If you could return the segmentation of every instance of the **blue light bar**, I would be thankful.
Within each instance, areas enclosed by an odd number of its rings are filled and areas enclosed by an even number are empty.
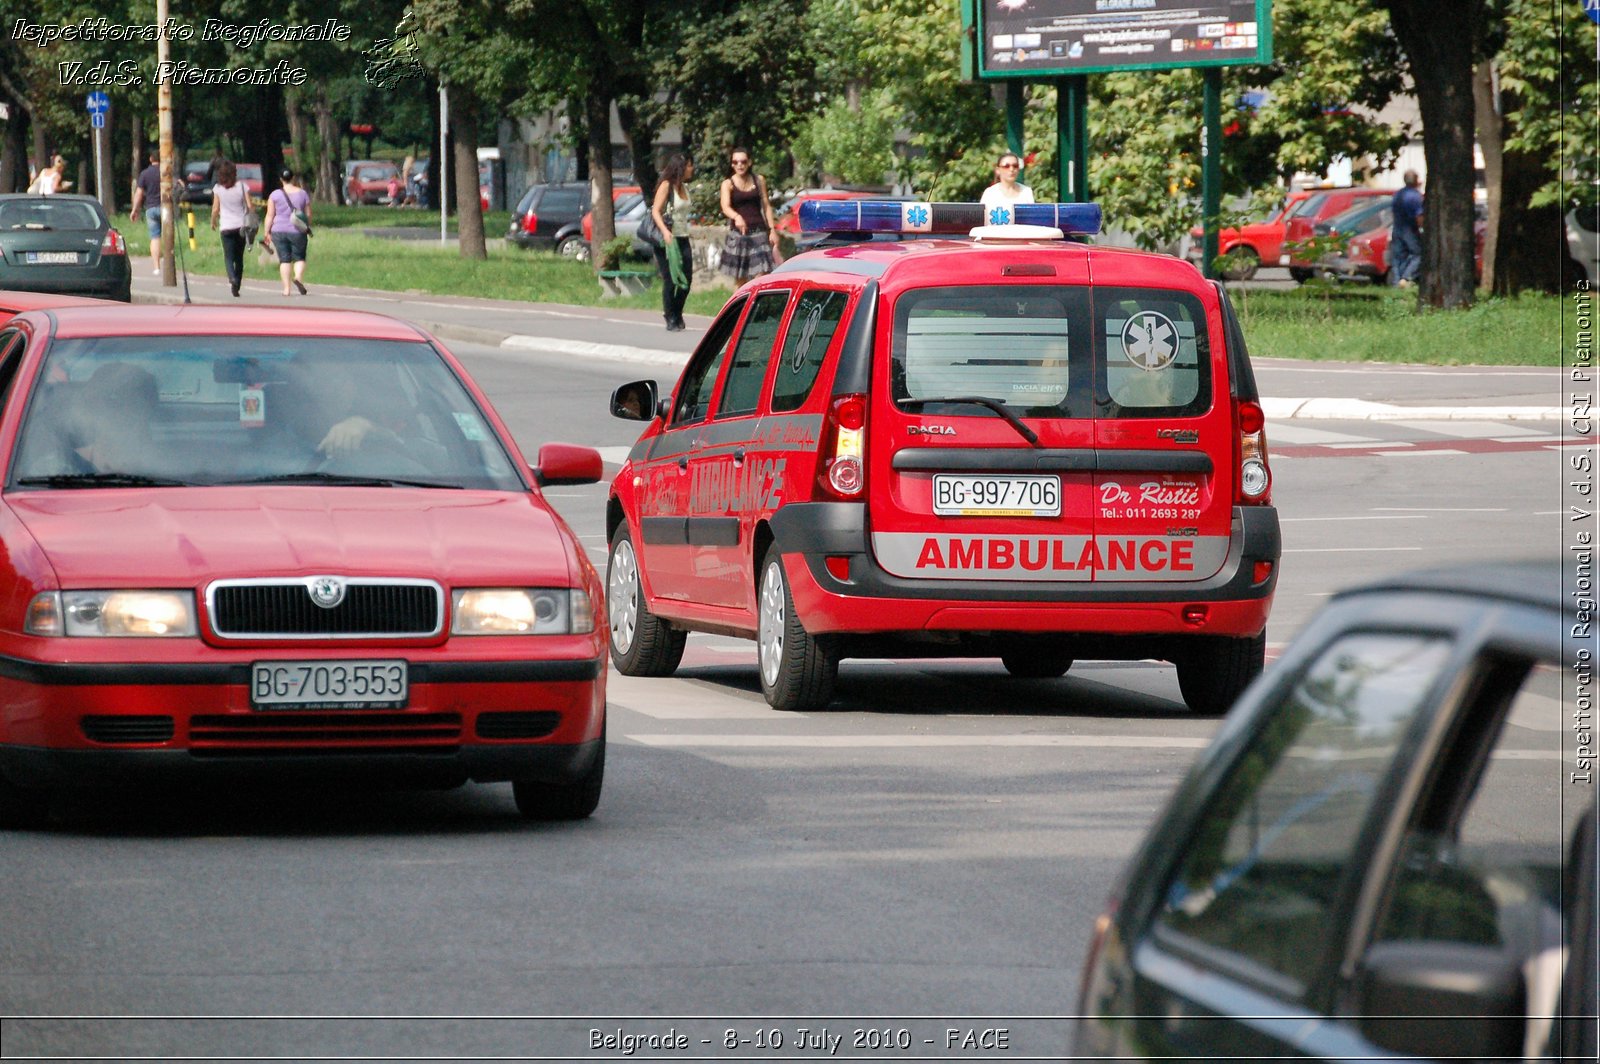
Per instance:
[[[987,208],[977,203],[942,203],[862,200],[808,200],[799,207],[799,226],[805,232],[910,233],[965,234],[978,226],[1020,224],[1052,227],[1073,235],[1092,235],[1100,232],[1102,213],[1098,204],[1072,203],[1024,204]]]

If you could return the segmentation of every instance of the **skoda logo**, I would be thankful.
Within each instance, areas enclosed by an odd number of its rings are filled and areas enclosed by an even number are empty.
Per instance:
[[[338,606],[344,600],[346,585],[341,578],[329,576],[312,578],[308,585],[308,591],[313,601],[317,606],[328,609]]]

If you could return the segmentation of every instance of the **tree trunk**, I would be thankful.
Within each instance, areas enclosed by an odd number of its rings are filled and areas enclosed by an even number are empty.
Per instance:
[[[285,117],[289,131],[289,139],[296,167],[304,167],[310,155],[309,139],[301,92],[298,87],[289,87],[284,90]]]
[[[1386,0],[1396,37],[1408,58],[1422,119],[1427,174],[1419,297],[1422,303],[1441,308],[1470,307],[1475,293],[1473,262],[1474,117],[1473,52],[1483,17],[1483,0],[1461,0],[1452,6],[1448,18],[1440,18],[1433,0]]]
[[[1485,181],[1487,196],[1487,227],[1483,244],[1481,286],[1493,291],[1498,268],[1499,229],[1504,201],[1503,186],[1504,121],[1500,113],[1500,98],[1495,86],[1495,73],[1492,63],[1482,62],[1475,67],[1473,84],[1477,139],[1485,160]]]
[[[593,214],[591,256],[591,264],[597,273],[604,265],[600,249],[616,235],[615,226],[610,129],[610,115],[611,99],[610,82],[600,67],[591,70],[590,90],[585,99],[592,210]]]
[[[325,86],[318,85],[315,91],[313,107],[319,144],[317,154],[316,179],[313,197],[316,202],[327,203],[343,203],[343,194],[339,153],[339,134],[335,124],[331,104],[327,98]],[[302,168],[297,164],[296,171]],[[301,173],[302,180],[307,176]]]
[[[646,119],[638,108],[618,100],[617,105],[620,124],[633,160],[634,182],[648,195],[655,187],[658,177],[654,156],[654,145],[659,126]]]
[[[1488,228],[1485,236],[1482,287],[1500,297],[1531,290],[1556,294],[1562,292],[1561,274],[1569,258],[1561,205],[1553,204],[1538,208],[1528,207],[1534,193],[1550,179],[1549,161],[1521,152],[1505,150],[1504,143],[1522,103],[1518,93],[1495,90],[1493,71],[1489,63],[1480,63],[1474,81],[1480,145],[1484,153],[1489,199]]]
[[[454,185],[460,255],[464,258],[483,260],[487,258],[485,237],[479,190],[477,150],[478,126],[478,102],[465,86],[451,84],[449,92],[450,132],[453,143],[453,163],[452,180]]]
[[[11,101],[11,119],[5,123],[4,147],[0,151],[0,194],[20,191],[25,187],[27,174],[26,149],[20,104]]]
[[[130,198],[133,189],[137,187],[138,176],[148,162],[148,150],[140,110],[136,107],[130,109]]]

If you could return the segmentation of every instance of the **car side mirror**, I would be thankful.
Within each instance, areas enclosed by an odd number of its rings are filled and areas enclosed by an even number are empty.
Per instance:
[[[1483,945],[1427,941],[1399,941],[1374,944],[1367,952],[1358,982],[1362,1035],[1382,1048],[1429,1059],[1519,1058],[1523,1050],[1526,987],[1519,962],[1502,949]]]
[[[603,461],[598,451],[592,448],[564,443],[550,443],[541,447],[538,453],[538,463],[534,471],[538,483],[543,486],[583,484],[598,483],[603,477]]]
[[[619,386],[612,394],[610,410],[613,417],[628,420],[649,421],[660,415],[657,385],[654,380],[640,380]]]

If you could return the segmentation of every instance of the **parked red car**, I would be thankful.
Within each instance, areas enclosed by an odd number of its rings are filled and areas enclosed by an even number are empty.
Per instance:
[[[392,177],[398,177],[398,167],[391,162],[364,160],[351,163],[346,188],[346,201],[351,204],[377,204],[386,202],[389,196],[389,182]]]
[[[242,162],[236,164],[237,176],[239,180],[243,182],[251,196],[258,198],[262,196],[264,188],[262,166],[258,163],[246,163]]]
[[[796,237],[802,232],[799,221],[799,210],[804,203],[815,200],[871,199],[882,200],[886,198],[882,193],[844,189],[809,189],[797,193],[778,211],[775,220],[775,228],[780,233]]]
[[[1310,192],[1291,192],[1283,206],[1267,220],[1248,224],[1240,228],[1225,228],[1219,232],[1218,255],[1224,255],[1236,252],[1235,259],[1237,265],[1225,273],[1228,280],[1248,280],[1262,264],[1277,265],[1281,257],[1286,228],[1286,218],[1297,205],[1309,197]],[[1188,260],[1203,269],[1203,229],[1197,226],[1190,231],[1193,241],[1187,256]]]
[[[1315,223],[1328,220],[1358,205],[1364,200],[1376,197],[1391,199],[1396,190],[1359,187],[1346,187],[1310,190],[1310,195],[1287,213],[1284,253],[1279,264],[1288,266],[1292,278],[1300,283],[1308,280],[1315,272],[1317,264],[1313,259],[1296,255],[1296,245],[1313,239]]]
[[[1340,279],[1366,279],[1378,284],[1387,284],[1389,268],[1388,248],[1390,239],[1390,226],[1387,222],[1360,234],[1350,241],[1344,254],[1325,257],[1319,264],[1319,268]],[[1478,206],[1474,224],[1474,262],[1475,278],[1481,281],[1483,269],[1483,249],[1487,226],[1487,210]]]
[[[600,581],[574,533],[542,497],[543,486],[598,482],[603,464],[594,449],[548,442],[531,468],[460,363],[414,325],[367,312],[264,308],[68,306],[22,313],[0,327],[0,374],[10,393],[0,417],[0,825],[42,821],[53,789],[116,786],[144,778],[372,778],[434,785],[510,781],[517,810],[530,819],[582,819],[598,803],[604,770],[606,629]]]

